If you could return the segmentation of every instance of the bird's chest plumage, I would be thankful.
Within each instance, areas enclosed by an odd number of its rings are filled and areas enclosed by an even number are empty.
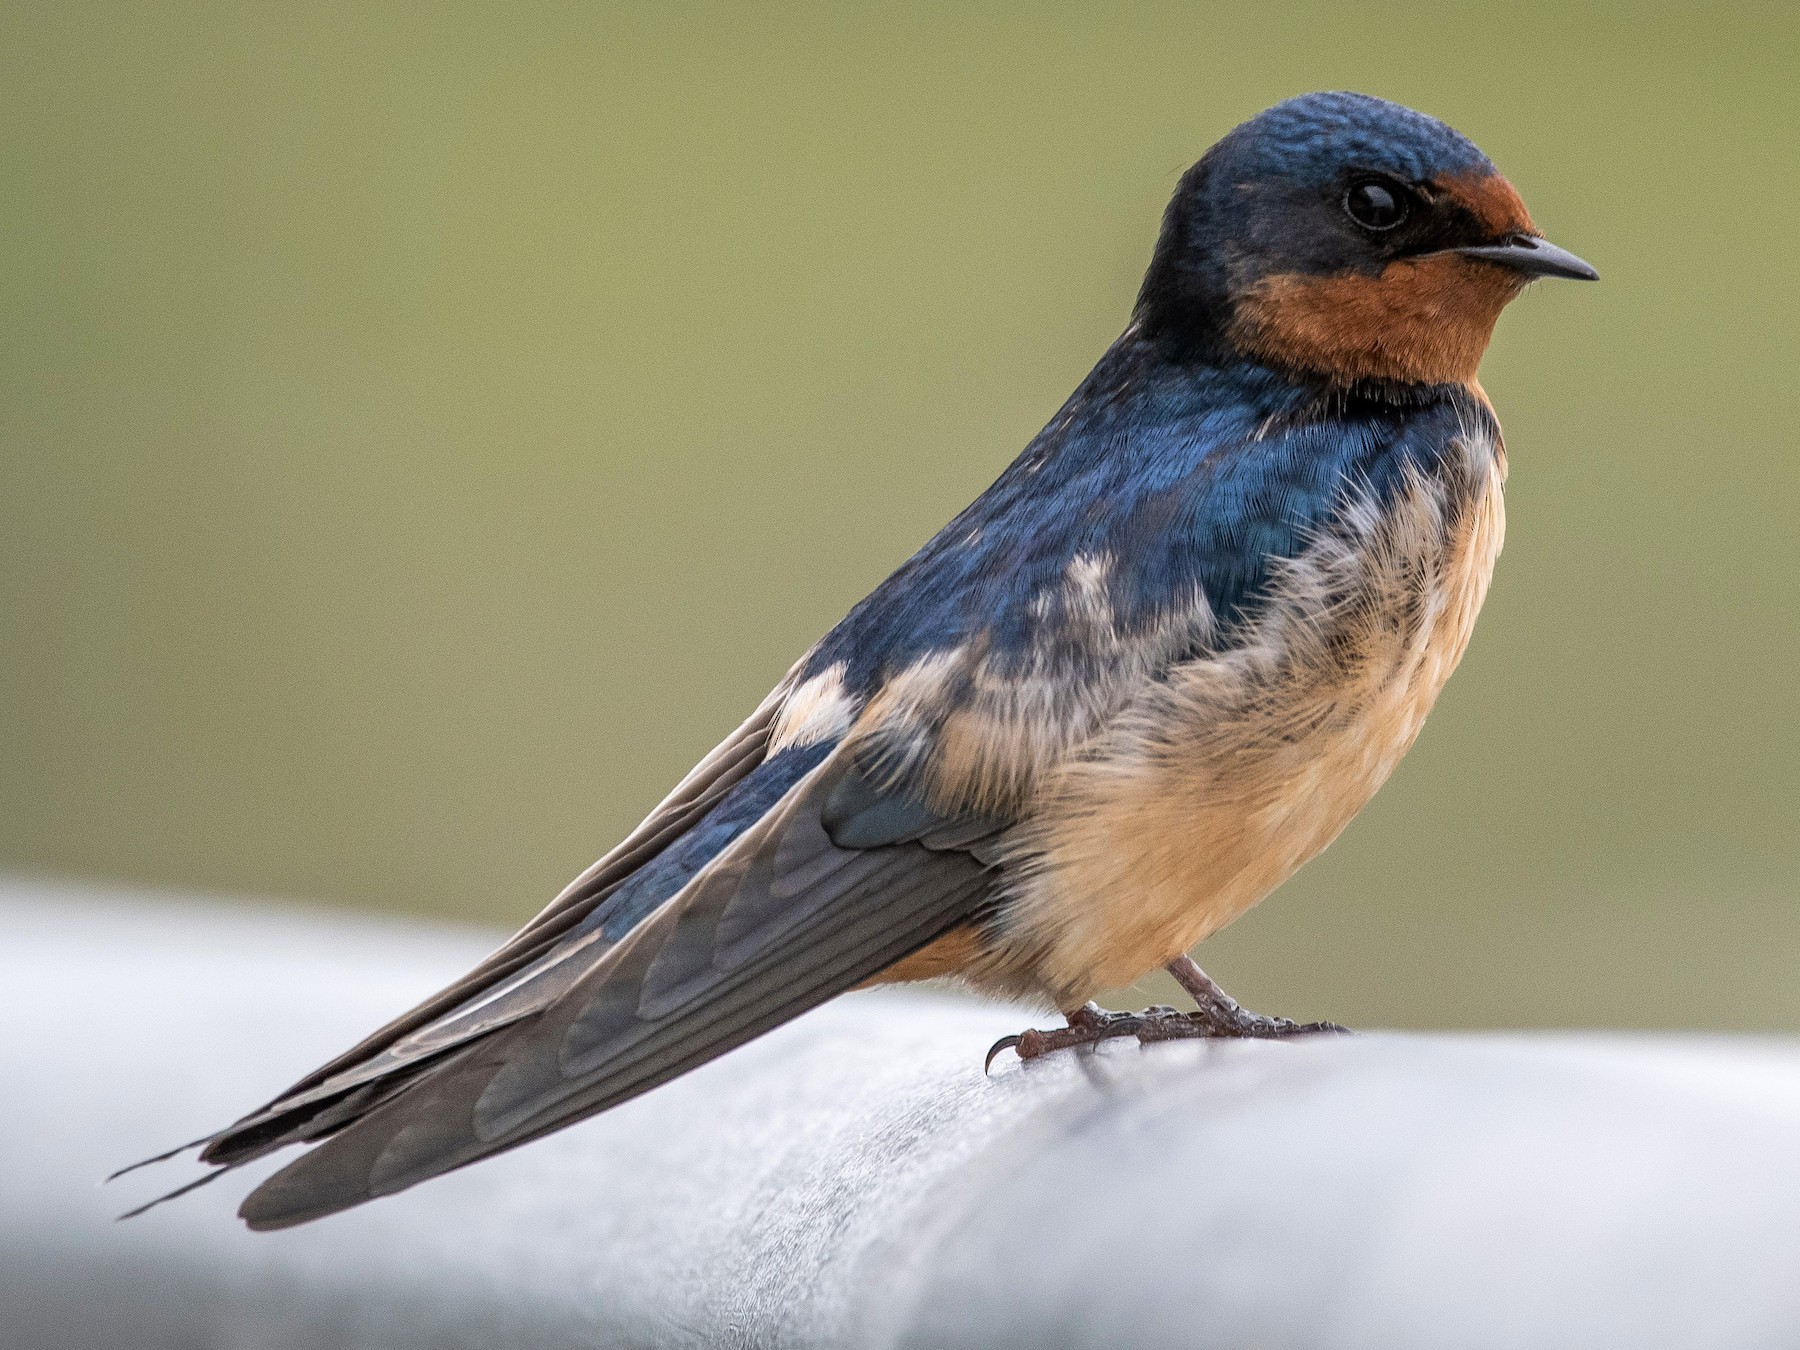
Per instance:
[[[1185,664],[1141,689],[1083,752],[1046,782],[1034,819],[1015,845],[1016,886],[1008,914],[1006,944],[1039,987],[1067,1006],[1164,963],[1254,905],[1336,837],[1388,776],[1412,742],[1467,645],[1502,540],[1504,458],[1496,445],[1482,436],[1432,474],[1413,473],[1383,502],[1356,505],[1277,572],[1271,600],[1237,646]]]

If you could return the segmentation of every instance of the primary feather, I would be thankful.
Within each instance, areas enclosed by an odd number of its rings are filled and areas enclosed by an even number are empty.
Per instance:
[[[723,804],[739,810],[715,827],[737,835],[684,885],[571,980],[564,977],[540,1006],[448,1056],[416,1084],[371,1106],[324,1146],[292,1164],[253,1193],[242,1211],[253,1227],[283,1227],[384,1194],[515,1145],[644,1091],[749,1039],[886,967],[969,916],[988,887],[987,867],[964,850],[934,850],[906,836],[850,850],[833,844],[826,822],[831,796],[857,772],[848,755],[804,750],[770,761]],[[689,872],[690,862],[664,855],[671,872]]]

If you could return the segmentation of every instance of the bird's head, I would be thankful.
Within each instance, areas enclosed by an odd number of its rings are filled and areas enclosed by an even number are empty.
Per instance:
[[[1515,189],[1472,142],[1436,119],[1372,96],[1337,91],[1304,95],[1277,105],[1231,131],[1183,176],[1170,205],[1137,309],[1145,330],[1339,382],[1463,383],[1471,380],[1502,308],[1538,276],[1596,279],[1594,268],[1542,238]]]

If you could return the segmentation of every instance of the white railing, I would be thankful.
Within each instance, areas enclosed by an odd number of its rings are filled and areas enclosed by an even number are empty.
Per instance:
[[[485,937],[311,913],[173,904],[15,883],[0,893],[0,1348],[325,1347],[1184,1347],[1402,1350],[1800,1346],[1800,1049],[1789,1043],[1691,1037],[1366,1035],[1298,1044],[1127,1046],[980,1071],[990,1041],[1027,1023],[1019,1011],[915,992],[853,995],[648,1096],[528,1148],[317,1225],[257,1237],[231,1219],[251,1175],[237,1176],[123,1225],[110,1216],[187,1174],[176,1168],[95,1189],[104,1171],[229,1119],[478,956]]]

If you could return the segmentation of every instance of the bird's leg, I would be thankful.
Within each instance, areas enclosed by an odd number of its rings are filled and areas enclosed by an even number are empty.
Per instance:
[[[1227,1038],[1278,1038],[1319,1033],[1343,1033],[1346,1029],[1332,1022],[1296,1023],[1289,1019],[1262,1015],[1243,1008],[1200,968],[1192,957],[1184,954],[1167,965],[1167,971],[1197,1003],[1197,1011],[1187,1017],[1207,1029],[1201,1034]]]
[[[1249,1038],[1272,1039],[1321,1033],[1342,1033],[1346,1029],[1331,1022],[1296,1023],[1289,1019],[1268,1017],[1244,1009],[1221,988],[1189,957],[1184,955],[1167,965],[1168,971],[1196,1001],[1197,1011],[1186,1014],[1166,1005],[1154,1005],[1139,1012],[1110,1012],[1091,1002],[1066,1016],[1067,1026],[1049,1031],[1032,1030],[1002,1038],[989,1049],[984,1068],[1003,1050],[1013,1048],[1021,1060],[1036,1058],[1058,1049],[1096,1045],[1101,1041],[1131,1035],[1142,1043],[1189,1038]]]

